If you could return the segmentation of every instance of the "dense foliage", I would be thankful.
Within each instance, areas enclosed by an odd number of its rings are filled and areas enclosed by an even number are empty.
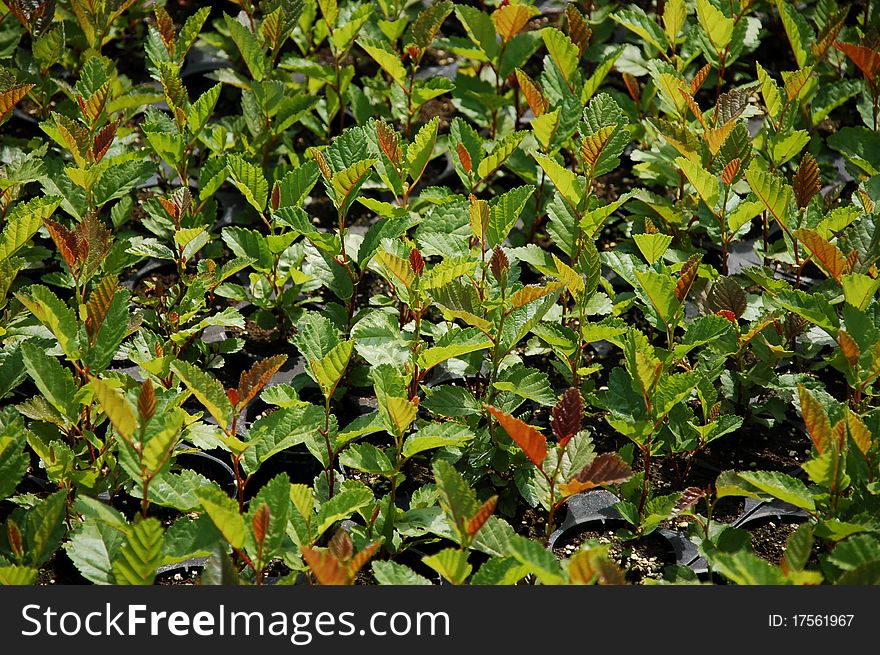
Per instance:
[[[308,0],[239,0],[211,5],[183,0],[5,0],[0,39],[0,580],[151,584],[187,562],[207,582],[365,584],[684,583],[880,583],[880,276],[880,131],[880,13],[869,2],[733,0],[547,3]],[[788,519],[777,556],[764,552],[741,520],[745,500],[772,501]],[[573,496],[614,493],[606,522],[558,532]],[[639,552],[676,532],[704,569],[670,557],[646,574],[631,567]]]

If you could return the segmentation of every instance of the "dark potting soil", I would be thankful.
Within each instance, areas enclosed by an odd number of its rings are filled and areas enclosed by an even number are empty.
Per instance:
[[[658,579],[662,577],[663,569],[667,566],[675,563],[675,555],[668,543],[656,533],[637,540],[626,541],[620,538],[614,531],[587,529],[562,536],[552,550],[559,559],[567,559],[577,552],[586,541],[594,540],[604,545],[609,545],[609,557],[626,571],[626,581],[633,584],[639,584],[648,579]]]

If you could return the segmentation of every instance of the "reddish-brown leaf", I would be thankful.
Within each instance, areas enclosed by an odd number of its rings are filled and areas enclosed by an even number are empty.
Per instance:
[[[859,362],[861,354],[860,348],[856,342],[845,330],[841,329],[838,333],[838,343],[845,358],[852,367],[856,367]]]
[[[847,415],[846,420],[849,433],[854,442],[861,453],[866,456],[872,448],[873,442],[873,438],[869,429],[862,419],[857,415],[847,408]]]
[[[467,521],[465,528],[468,535],[473,539],[488,519],[495,511],[498,499],[497,494],[484,502],[472,518]]]
[[[410,252],[409,259],[410,265],[416,276],[420,276],[424,273],[425,263],[423,256],[417,248],[413,248]]]
[[[722,277],[715,282],[707,298],[707,304],[710,311],[726,316],[733,322],[744,314],[748,300],[745,292],[739,284],[732,277]],[[732,316],[727,316],[721,312],[729,312]]]
[[[563,394],[551,412],[551,426],[554,434],[562,447],[580,430],[582,417],[583,405],[579,389],[575,387],[570,387]]]
[[[347,569],[350,581],[353,582],[359,571],[371,558],[381,544],[380,540],[370,544],[362,550],[354,555],[348,562]]]
[[[513,309],[519,308],[533,301],[556,291],[564,287],[563,282],[551,282],[544,286],[532,285],[527,285],[512,294],[510,298],[511,305]]]
[[[174,54],[177,36],[173,20],[166,10],[160,5],[155,5],[154,9],[158,30],[164,44],[171,58],[174,59]]]
[[[142,424],[148,422],[154,415],[156,407],[156,398],[154,388],[151,380],[147,378],[142,385],[138,395],[137,408]]]
[[[509,270],[510,266],[507,256],[500,246],[496,246],[493,251],[490,261],[490,268],[495,278],[500,281],[506,275]]]
[[[24,553],[23,546],[23,541],[21,532],[14,520],[10,519],[7,522],[7,536],[10,547],[14,554],[19,557],[22,557]]]
[[[609,126],[605,126],[581,141],[580,153],[584,161],[588,164],[591,169],[595,168],[597,162],[603,151],[617,127],[615,124]]]
[[[633,100],[637,103],[640,101],[641,90],[637,78],[628,73],[623,73],[623,79],[628,92]]]
[[[549,103],[536,83],[524,72],[520,69],[516,69],[515,73],[518,85],[530,108],[536,117],[544,114],[549,107]]]
[[[311,571],[320,584],[325,585],[346,585],[351,583],[346,566],[337,560],[331,552],[327,550],[303,546],[301,549],[302,556]]]
[[[678,515],[694,506],[705,494],[704,490],[695,486],[690,486],[683,491],[681,496],[673,508],[672,513],[674,515]]]
[[[680,271],[675,290],[675,296],[680,303],[684,301],[697,275],[699,264],[701,259],[699,255],[692,255],[682,267]]]
[[[459,143],[456,149],[459,160],[466,174],[470,174],[472,169],[472,159],[470,154],[466,147],[461,143]]]
[[[77,270],[78,246],[74,233],[59,223],[51,219],[44,219],[44,224],[46,228],[68,267],[72,273]]]
[[[317,163],[321,172],[323,177],[328,180],[332,177],[332,171],[328,163],[324,154],[319,150],[314,150],[314,156]]]
[[[798,207],[802,209],[806,207],[809,203],[819,192],[821,188],[820,173],[816,160],[808,151],[803,157],[793,178],[792,185]]]
[[[110,306],[118,288],[118,280],[116,276],[112,275],[107,275],[94,288],[86,304],[86,313],[87,317],[86,324],[87,334],[89,337],[90,345],[94,345],[97,334],[100,328],[103,324]]]
[[[238,406],[242,407],[248,404],[265,386],[278,371],[283,364],[287,361],[287,355],[279,354],[262,360],[256,363],[247,371],[241,373],[238,391],[239,399]]]
[[[729,186],[733,184],[737,178],[740,170],[741,163],[739,158],[734,158],[725,166],[722,172],[722,180],[724,184]]]
[[[827,21],[816,42],[811,45],[811,49],[814,56],[817,61],[822,59],[838,35],[845,24],[849,8],[844,6],[837,14]]]
[[[716,312],[716,314],[725,318],[732,323],[737,324],[738,320],[736,314],[729,310],[725,309],[721,309]]]
[[[858,67],[869,81],[873,84],[875,81],[875,76],[880,66],[880,51],[861,45],[834,41],[834,47],[846,54],[849,59]]]
[[[253,516],[252,523],[255,541],[261,545],[265,540],[266,534],[269,528],[271,516],[271,512],[267,503],[262,503]]]
[[[822,455],[832,440],[831,428],[828,416],[824,408],[810,391],[801,385],[798,386],[802,417],[818,454]]]
[[[547,445],[546,438],[534,427],[492,406],[484,405],[487,410],[495,417],[511,438],[534,464],[540,468],[547,455]]]
[[[578,47],[581,57],[591,36],[591,30],[585,17],[573,3],[569,3],[566,7],[565,14],[567,21],[569,39]]]
[[[273,186],[270,198],[270,207],[275,211],[279,210],[281,199],[280,193],[281,193],[280,185],[278,181],[276,181]]]
[[[837,247],[831,243],[815,230],[807,229],[799,229],[794,232],[795,237],[810,251],[816,261],[824,270],[830,276],[839,282],[841,276],[849,272],[850,268],[848,261]]]
[[[594,458],[593,462],[585,467],[566,483],[560,485],[560,491],[567,496],[594,488],[606,485],[624,483],[633,476],[632,468],[615,453],[605,453]]]
[[[351,538],[349,534],[345,529],[340,527],[334,534],[328,545],[329,550],[340,562],[346,562],[351,559],[354,553],[354,546]]]
[[[383,121],[376,121],[375,123],[377,136],[380,147],[387,158],[396,166],[400,165],[402,155],[398,140],[397,135],[393,128]]]
[[[712,69],[712,64],[706,64],[696,73],[690,84],[690,89],[691,95],[695,95],[698,90],[699,90]]]
[[[104,126],[95,136],[93,142],[92,155],[95,162],[100,162],[114,141],[119,122],[113,121]]]
[[[231,388],[226,391],[227,397],[230,403],[233,407],[237,407],[239,403],[240,396],[237,389]]]
[[[716,401],[718,402],[714,403],[710,410],[708,420],[713,421],[719,416],[722,405],[720,401]]]
[[[0,93],[0,121],[2,121],[17,103],[21,101],[34,87],[34,83],[15,86]]]
[[[678,88],[678,91],[698,121],[705,130],[709,130],[706,123],[702,112],[691,94],[686,90],[682,88]]]

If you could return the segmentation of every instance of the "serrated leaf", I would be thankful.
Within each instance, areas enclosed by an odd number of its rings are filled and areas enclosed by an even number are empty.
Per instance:
[[[727,17],[719,10],[707,0],[697,0],[697,14],[699,22],[709,38],[717,53],[721,53],[729,44],[733,35],[734,25],[733,19]]]
[[[653,265],[668,249],[674,237],[660,233],[652,233],[650,234],[637,234],[633,235],[633,239],[642,254],[645,258],[648,264]]]
[[[158,519],[152,518],[140,519],[128,530],[125,540],[112,564],[113,577],[116,584],[121,585],[152,585],[157,569],[160,564],[163,532],[161,523]]]
[[[674,161],[685,174],[688,180],[695,188],[699,196],[706,204],[709,208],[714,210],[720,196],[720,192],[717,178],[706,170],[699,164],[689,159],[682,157],[678,157]]]
[[[248,203],[261,213],[265,210],[269,191],[268,183],[260,167],[248,162],[239,155],[228,155],[227,164],[231,181],[244,196]]]
[[[752,190],[781,226],[787,226],[789,205],[792,197],[792,191],[791,187],[783,183],[778,177],[771,173],[761,171],[754,167],[750,167],[745,171],[745,176]]]
[[[565,80],[570,85],[572,76],[580,61],[580,52],[576,45],[563,33],[554,27],[546,27],[541,30],[541,35],[550,57]]]
[[[171,363],[171,369],[208,411],[221,427],[225,429],[230,423],[232,412],[232,406],[222,385],[217,379],[193,365],[183,361],[179,360]]]
[[[492,406],[485,405],[486,409],[495,417],[511,438],[523,451],[526,455],[536,466],[541,467],[543,462],[547,455],[547,439],[534,427]]]
[[[91,385],[97,399],[105,413],[119,434],[127,441],[131,441],[137,428],[137,418],[131,405],[120,392],[99,378],[92,378]]]
[[[309,363],[312,374],[319,385],[326,399],[330,398],[345,372],[350,358],[353,346],[353,341],[341,341],[319,359],[310,359]]]

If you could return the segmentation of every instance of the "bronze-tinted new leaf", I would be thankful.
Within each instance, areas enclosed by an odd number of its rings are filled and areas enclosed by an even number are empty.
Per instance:
[[[736,180],[740,170],[741,163],[739,158],[734,158],[725,166],[722,172],[722,180],[726,186],[732,185]]]
[[[456,148],[457,154],[460,162],[466,174],[470,174],[472,170],[472,159],[470,154],[466,147],[462,143],[458,143]]]
[[[554,434],[562,447],[580,430],[582,417],[583,405],[579,389],[574,386],[565,391],[551,412],[551,426]]]
[[[687,261],[680,270],[675,289],[675,295],[677,300],[682,303],[686,297],[696,277],[701,259],[699,255],[693,255]]]
[[[603,151],[617,127],[615,124],[609,126],[605,126],[581,141],[580,153],[584,161],[588,164],[591,170],[595,167]]]
[[[334,534],[328,545],[329,551],[340,561],[345,562],[351,559],[354,553],[354,546],[351,538],[349,534],[345,529],[340,527]]]
[[[137,406],[138,413],[141,419],[141,424],[145,424],[152,418],[155,413],[156,407],[156,400],[155,391],[151,380],[147,378],[142,385],[138,395]]]
[[[64,226],[57,222],[51,219],[44,219],[44,224],[61,255],[74,277],[77,277],[78,267],[78,260],[82,257],[84,257],[84,253],[80,252],[80,246],[73,232],[69,230]]]
[[[525,72],[520,69],[516,69],[515,73],[517,82],[524,97],[530,108],[536,117],[544,114],[549,107],[549,103],[536,83]]]
[[[591,464],[586,466],[565,484],[560,485],[560,491],[566,496],[609,484],[619,484],[625,482],[633,476],[632,468],[615,453],[605,453],[594,458]]]
[[[798,386],[802,417],[818,454],[822,455],[832,441],[831,427],[828,416],[824,408],[811,392],[801,385]]]
[[[425,267],[425,262],[421,253],[417,248],[413,248],[410,253],[409,258],[410,266],[417,277],[423,275]]]
[[[712,69],[712,64],[706,64],[696,73],[690,84],[690,91],[691,95],[695,95],[698,90],[699,90]]]
[[[99,130],[93,141],[92,157],[96,163],[100,162],[114,141],[119,123],[117,120],[109,123]]]
[[[118,279],[113,275],[108,275],[102,279],[100,283],[95,286],[86,304],[86,318],[85,325],[90,344],[94,345],[96,335],[103,324],[118,287]]]
[[[402,155],[395,130],[381,120],[375,122],[377,136],[380,147],[387,158],[396,166],[400,166]]]
[[[328,550],[302,546],[301,551],[304,560],[319,583],[323,585],[346,585],[351,583],[346,566],[342,563]]]
[[[154,11],[158,30],[161,38],[170,56],[173,60],[174,56],[177,36],[173,20],[169,13],[160,5],[154,5]]]
[[[748,300],[745,292],[739,284],[732,277],[722,277],[715,282],[707,298],[708,309],[714,313],[729,312],[733,315],[734,320],[740,318],[745,312]]]
[[[803,157],[793,178],[792,185],[798,208],[802,209],[806,207],[809,203],[819,192],[821,188],[820,173],[816,160],[808,151]]]
[[[842,329],[838,331],[837,340],[843,354],[845,358],[852,367],[857,367],[861,356],[861,351],[857,343],[849,333]]]
[[[581,57],[591,37],[591,30],[586,19],[573,2],[566,5],[565,16],[568,27],[567,33],[570,40],[578,47]]]
[[[834,46],[848,57],[862,72],[872,85],[874,84],[876,75],[880,66],[880,52],[876,49],[857,44],[846,43],[835,41]]]
[[[484,405],[487,410],[495,417],[511,438],[534,464],[540,468],[547,455],[547,445],[546,438],[534,427],[492,406]]]
[[[684,490],[673,508],[672,513],[674,515],[678,515],[694,506],[705,494],[704,490],[695,486],[690,486]]]
[[[504,42],[508,42],[524,28],[537,11],[534,7],[524,4],[504,4],[492,13],[491,18],[497,32]]]
[[[811,253],[816,261],[827,274],[839,282],[842,275],[850,272],[850,265],[847,259],[838,248],[815,230],[807,229],[798,229],[794,234]]]
[[[478,533],[490,516],[494,514],[499,496],[495,495],[485,501],[474,515],[469,519],[465,525],[465,529],[468,535],[472,538]]]
[[[496,246],[493,250],[492,256],[490,260],[490,268],[495,278],[500,281],[502,280],[509,270],[510,266],[508,258],[500,246]]]
[[[15,105],[19,102],[34,88],[35,84],[23,84],[8,89],[0,93],[0,121],[4,120],[11,111]]]
[[[269,527],[271,516],[271,512],[267,503],[262,503],[255,513],[252,520],[252,524],[255,541],[259,544],[263,544]]]
[[[265,386],[278,371],[283,364],[287,361],[287,355],[281,354],[264,359],[256,363],[247,371],[241,373],[238,389],[238,393],[239,397],[238,406],[242,407],[248,404]]]

